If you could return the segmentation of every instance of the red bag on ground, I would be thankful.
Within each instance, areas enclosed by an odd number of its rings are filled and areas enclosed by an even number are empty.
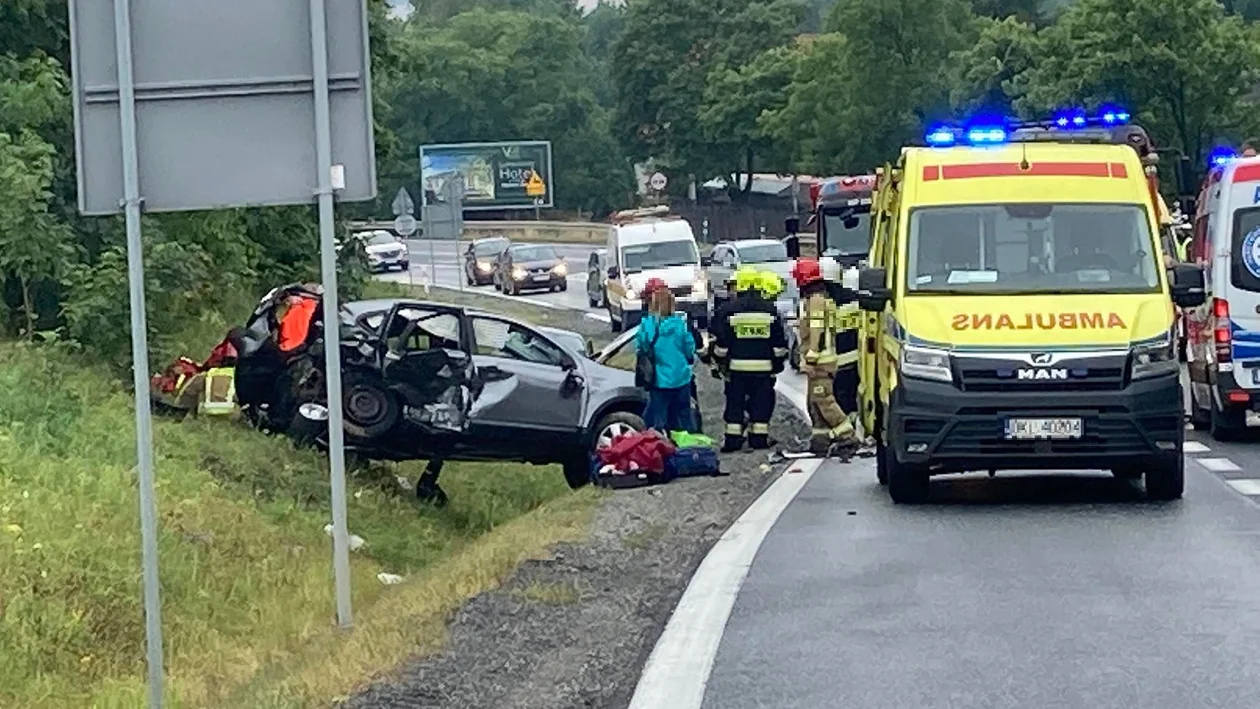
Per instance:
[[[606,448],[599,451],[599,456],[604,464],[613,466],[618,470],[626,472],[638,472],[661,475],[665,472],[666,460],[676,452],[677,448],[673,443],[656,432],[651,430],[620,435]]]

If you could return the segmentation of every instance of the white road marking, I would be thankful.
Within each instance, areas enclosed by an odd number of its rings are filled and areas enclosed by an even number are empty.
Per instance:
[[[793,464],[801,473],[780,476],[719,539],[696,571],[649,659],[635,692],[629,709],[699,709],[702,705],[706,687],[727,621],[743,581],[763,540],[782,512],[811,478],[823,461],[815,459]]]
[[[782,512],[811,478],[823,461],[812,459],[790,464],[795,474],[783,475],[768,488],[720,538],[697,569],[644,668],[629,709],[701,709],[707,684],[726,624],[743,581],[763,540]],[[777,378],[776,389],[805,415],[806,409],[802,375],[786,371]]]
[[[1250,496],[1260,496],[1260,480],[1254,479],[1239,479],[1235,480],[1226,480],[1227,483],[1240,493]]]
[[[585,312],[583,317],[605,323],[610,323],[610,316],[605,312]]]
[[[1215,472],[1234,472],[1242,469],[1230,460],[1225,458],[1201,458],[1196,461],[1209,470]]]
[[[1210,448],[1200,442],[1194,441],[1186,441],[1183,445],[1183,449],[1184,453],[1190,453],[1194,454],[1210,452]]]

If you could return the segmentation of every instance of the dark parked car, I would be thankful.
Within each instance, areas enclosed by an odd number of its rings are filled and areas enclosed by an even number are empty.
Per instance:
[[[568,266],[566,261],[558,255],[553,247],[548,245],[536,245],[514,244],[500,254],[495,269],[495,287],[509,295],[517,295],[526,290],[543,289],[551,291],[567,291]]]
[[[390,460],[429,459],[441,445],[447,460],[505,460],[562,465],[568,483],[576,488],[588,482],[590,453],[620,433],[644,428],[640,415],[647,395],[635,386],[633,372],[605,366],[575,350],[574,333],[547,331],[501,315],[432,302],[390,299],[350,302],[341,309],[344,418],[347,448],[365,457]],[[238,365],[238,394],[243,405],[250,401],[284,407],[268,418],[284,423],[303,422],[294,414],[305,404],[324,405],[321,334],[313,327],[308,352],[285,365],[286,376],[277,376],[274,359],[257,360],[245,354]],[[284,392],[265,392],[266,386],[282,381],[289,385]],[[249,331],[265,331],[252,319]]]
[[[470,243],[464,254],[464,273],[467,284],[471,286],[489,285],[494,281],[494,268],[500,254],[511,245],[510,240],[504,237],[488,237],[475,240]]]
[[[602,308],[606,306],[606,276],[608,269],[606,261],[607,249],[602,249],[592,252],[588,260],[587,275],[587,289],[588,303],[591,307]]]

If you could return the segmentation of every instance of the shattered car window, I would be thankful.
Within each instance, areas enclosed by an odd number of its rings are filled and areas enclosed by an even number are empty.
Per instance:
[[[474,318],[473,325],[476,351],[478,355],[511,359],[559,367],[563,360],[563,353],[559,348],[536,333],[516,324],[485,318]]]
[[[449,313],[437,313],[416,308],[402,308],[391,322],[387,339],[389,350],[397,352],[413,352],[434,349],[459,349],[459,318]]]

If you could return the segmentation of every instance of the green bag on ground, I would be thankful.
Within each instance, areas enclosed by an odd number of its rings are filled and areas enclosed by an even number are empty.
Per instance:
[[[714,447],[715,441],[706,435],[684,431],[674,431],[670,433],[670,438],[675,445],[680,448],[699,447]]]

